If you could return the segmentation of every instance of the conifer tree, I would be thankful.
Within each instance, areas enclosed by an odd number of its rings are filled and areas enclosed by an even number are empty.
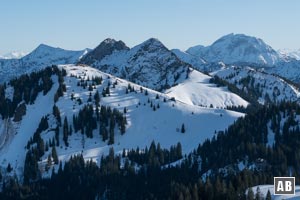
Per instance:
[[[271,194],[269,190],[268,191],[266,196],[266,200],[271,200]]]
[[[108,144],[110,145],[114,144],[114,129],[110,129],[109,134],[109,139]]]
[[[55,145],[52,147],[52,157],[55,164],[58,164],[59,162],[57,153]]]
[[[38,156],[40,157],[44,155],[45,147],[44,142],[42,138],[40,138],[37,142],[37,146],[38,150],[37,148],[38,152]]]
[[[61,125],[61,118],[59,108],[55,105],[57,104],[54,104],[53,109],[53,114],[56,118],[59,126]]]
[[[249,187],[247,195],[247,200],[254,200],[254,193],[251,187],[250,189]]]
[[[6,169],[9,174],[12,170],[11,164],[9,162]]]
[[[68,126],[69,128],[68,123],[67,117],[64,118],[63,131],[63,139],[66,146],[68,146],[68,137],[69,133]]]
[[[52,161],[51,156],[49,153],[47,160],[47,164],[45,166],[45,170],[48,172],[52,164]]]
[[[97,107],[97,104],[99,107],[100,97],[98,90],[97,90],[94,96],[94,99]]]
[[[184,122],[181,127],[181,133],[185,133],[186,129],[185,131],[185,127]]]
[[[257,187],[255,198],[255,200],[262,200],[260,188],[261,187]]]
[[[120,130],[122,135],[125,133],[126,129],[126,118],[124,117],[122,117],[121,125],[120,126]]]
[[[59,144],[59,127],[57,126],[55,130],[55,134],[56,146],[59,146],[60,142]]]

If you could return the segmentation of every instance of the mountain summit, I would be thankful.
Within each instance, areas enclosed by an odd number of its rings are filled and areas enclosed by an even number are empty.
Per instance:
[[[277,52],[273,48],[268,45],[261,39],[254,37],[249,36],[242,34],[233,34],[233,33],[224,36],[217,40],[211,45],[206,47],[199,46],[190,48],[186,51],[192,55],[198,56],[204,59],[208,62],[212,62],[216,63],[219,62],[223,62],[226,64],[249,64],[259,66],[272,66],[278,62],[280,58]]]
[[[128,50],[130,50],[129,49],[123,41],[117,41],[113,39],[109,38],[107,38],[102,42],[92,51],[85,55],[80,61],[80,63],[88,64],[92,64],[93,62],[102,60],[105,56],[110,55],[115,51]]]
[[[163,45],[158,39],[150,38],[144,42],[130,49],[121,41],[117,42],[115,40],[109,39],[104,40],[101,44],[80,60],[80,63],[90,65],[108,73],[118,76],[147,87],[161,91],[177,83],[182,79],[186,79],[188,68],[190,65],[182,61],[172,52]]]

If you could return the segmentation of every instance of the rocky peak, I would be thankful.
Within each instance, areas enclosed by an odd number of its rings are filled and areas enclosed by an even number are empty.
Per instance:
[[[80,61],[80,63],[91,64],[95,61],[99,61],[103,59],[106,56],[110,55],[115,51],[129,50],[129,49],[123,41],[117,41],[113,39],[109,38],[107,38],[102,42],[93,50],[86,54]]]

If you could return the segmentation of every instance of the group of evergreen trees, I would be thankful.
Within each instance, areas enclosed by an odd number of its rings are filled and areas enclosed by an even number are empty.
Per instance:
[[[49,92],[52,87],[53,83],[51,76],[55,74],[57,75],[61,73],[57,66],[51,66],[53,67],[48,67],[41,71],[37,72],[32,72],[30,75],[26,74],[22,75],[19,77],[12,80],[7,84],[0,85],[0,113],[3,118],[12,117],[15,113],[15,111],[20,102],[24,101],[27,104],[33,104],[36,99],[37,95],[42,91],[44,96]],[[9,86],[13,87],[13,95],[12,99],[5,97],[5,89]]]
[[[66,85],[64,83],[64,76],[66,76],[66,70],[64,69],[60,70],[59,70],[57,74],[58,76],[58,80],[59,86],[54,96],[54,102],[56,103],[58,101],[59,97],[62,97],[64,92],[66,92]]]
[[[105,141],[108,139],[108,144],[114,144],[114,138],[116,127],[117,125],[117,130],[119,130],[121,134],[124,134],[126,130],[126,125],[127,123],[126,116],[121,112],[108,106],[102,106],[94,108],[93,104],[88,104],[83,107],[78,113],[78,115],[73,115],[73,121],[74,131],[76,132],[80,131],[83,134],[90,138],[93,138],[93,131],[99,127],[99,133],[102,137],[102,140]],[[96,105],[100,105],[97,102]]]
[[[9,198],[20,199],[26,197],[42,199],[95,199],[99,198],[110,199],[181,199],[196,200],[227,199],[263,199],[258,195],[254,195],[253,191],[249,190],[247,194],[245,190],[251,186],[263,183],[270,182],[273,177],[272,172],[254,171],[246,169],[235,174],[229,174],[225,176],[221,174],[208,176],[204,179],[199,171],[196,167],[196,161],[189,156],[175,167],[171,166],[161,167],[168,162],[163,163],[151,164],[151,162],[140,165],[136,170],[137,159],[133,156],[147,157],[151,160],[159,159],[157,154],[161,153],[171,155],[172,150],[160,149],[158,144],[152,143],[148,151],[144,150],[140,151],[140,155],[134,154],[122,157],[114,154],[114,150],[111,147],[108,156],[100,158],[100,167],[95,163],[91,161],[85,162],[82,155],[73,156],[62,168],[61,162],[57,172],[53,171],[50,179],[38,179],[32,182],[26,182],[22,186],[13,180],[6,184],[0,194],[0,198]],[[125,165],[121,164],[121,159],[125,159]],[[183,153],[178,152],[179,156]],[[258,187],[255,191],[259,191]]]
[[[176,161],[182,158],[182,148],[180,143],[179,143],[175,146],[171,146],[170,150],[162,149],[159,142],[157,145],[153,141],[150,146],[149,149],[147,148],[143,151],[138,148],[135,150],[125,151],[124,149],[122,156],[125,157],[130,158],[128,159],[140,165],[145,165],[153,167],[156,167],[168,164]]]
[[[54,163],[58,165],[58,158],[57,153],[55,148],[55,144],[54,139],[52,143],[51,141],[45,143],[41,136],[41,133],[46,130],[47,130],[49,126],[47,117],[42,117],[38,127],[33,136],[28,142],[27,144],[27,148],[28,150],[26,154],[24,166],[24,183],[29,183],[30,181],[34,181],[38,178],[40,177],[40,170],[38,167],[38,162],[45,153],[45,152],[49,151],[49,146],[52,147],[51,154],[52,155],[49,154],[48,158],[48,162],[46,166],[46,170],[49,170],[52,164],[52,158],[54,162]]]
[[[58,173],[53,173],[52,179],[40,180],[34,184],[46,187],[48,191],[58,190],[70,197],[80,191],[84,193],[88,191],[87,198],[104,197],[110,199],[169,199],[261,199],[260,195],[254,195],[260,190],[245,192],[249,188],[261,184],[273,184],[273,176],[289,176],[291,172],[296,178],[296,184],[299,184],[299,174],[300,136],[298,116],[300,115],[300,107],[297,103],[284,102],[278,105],[268,105],[239,119],[224,132],[220,132],[211,140],[206,141],[193,152],[185,157],[177,166],[167,165],[183,157],[180,143],[170,148],[170,150],[162,149],[159,144],[151,143],[150,148],[124,151],[121,158],[119,155],[115,156],[112,149],[107,157],[100,157],[100,168],[93,162],[83,162],[81,157],[74,157],[67,163],[68,168],[61,169]],[[29,183],[28,187],[39,195],[56,198],[58,197],[41,189],[37,189]],[[235,166],[241,161],[255,166],[254,170],[246,168],[240,171]],[[274,134],[274,144],[270,145],[267,134]],[[11,188],[7,186],[2,195],[6,195]],[[58,181],[66,187],[57,188]],[[126,159],[124,165],[120,164],[122,159]],[[82,179],[89,187],[83,186]],[[32,169],[36,169],[36,165],[32,164]],[[224,174],[220,169],[227,169]],[[38,176],[32,172],[32,177]],[[268,130],[269,125],[272,132]],[[34,163],[29,160],[29,164]],[[78,187],[83,189],[78,191]],[[22,188],[25,186],[17,186]]]
[[[208,140],[198,146],[197,155],[200,155],[202,160],[203,160],[201,169],[203,172],[209,169],[217,169],[238,161],[247,158],[247,162],[254,162],[259,158],[266,161],[264,168],[272,168],[274,175],[281,176],[289,174],[289,170],[292,170],[295,174],[299,174],[299,166],[300,141],[299,122],[295,122],[295,116],[300,114],[300,106],[296,103],[286,103],[284,102],[279,105],[272,105],[266,106],[253,113],[249,113],[243,118],[239,119],[224,132],[220,132],[212,140]],[[268,134],[274,134],[275,141],[274,145],[268,145],[268,138]],[[268,131],[268,125],[270,122],[274,133]],[[280,127],[282,123],[284,127]],[[293,166],[288,169],[288,166]]]
[[[95,76],[97,77],[92,77],[90,81],[90,79],[88,76],[86,80],[85,81],[84,77],[77,77],[75,78],[80,79],[77,84],[77,86],[81,86],[84,89],[88,88],[89,91],[93,91],[93,89],[95,89],[97,85],[101,85],[103,80],[104,79],[100,76],[101,77]],[[74,77],[74,75],[71,75],[71,77]]]

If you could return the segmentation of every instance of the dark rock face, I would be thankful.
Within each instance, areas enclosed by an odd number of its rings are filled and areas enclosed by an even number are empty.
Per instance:
[[[129,49],[123,41],[117,41],[113,39],[107,38],[109,39],[106,39],[102,42],[93,50],[84,56],[79,62],[81,64],[85,64],[90,65],[96,61],[98,61],[102,60],[105,56],[110,55],[115,51],[128,50],[130,50]]]

